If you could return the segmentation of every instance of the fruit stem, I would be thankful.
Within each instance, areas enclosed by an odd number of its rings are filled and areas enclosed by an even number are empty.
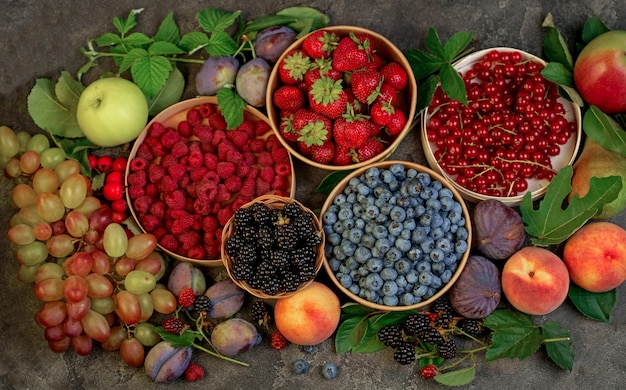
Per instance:
[[[571,341],[571,338],[569,337],[563,337],[559,338],[552,338],[544,339],[543,342],[545,343],[552,342],[556,342]]]
[[[199,350],[200,350],[218,358],[234,363],[247,367],[249,367],[249,364],[232,358],[226,356],[210,350],[198,344],[194,343],[190,344]]]
[[[90,62],[95,62],[98,58],[109,57],[125,57],[128,55],[124,53],[119,53],[101,52],[93,50],[83,52],[89,58]],[[173,57],[168,57],[168,60],[175,62],[188,63],[203,64],[206,60],[198,59],[185,58]]]

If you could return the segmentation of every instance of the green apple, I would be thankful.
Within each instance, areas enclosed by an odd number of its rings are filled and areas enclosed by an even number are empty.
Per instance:
[[[106,147],[116,146],[135,140],[147,124],[149,110],[147,100],[141,89],[134,83],[126,79],[118,77],[109,77],[97,80],[87,86],[80,96],[77,108],[77,118],[78,124],[86,137],[93,143],[99,146]]]

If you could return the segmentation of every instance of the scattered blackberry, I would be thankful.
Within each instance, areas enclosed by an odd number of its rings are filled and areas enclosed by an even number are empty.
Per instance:
[[[437,346],[438,351],[440,356],[443,358],[448,359],[454,358],[456,355],[457,345],[454,339],[448,339],[442,343]]]
[[[408,333],[418,334],[423,331],[424,331],[430,327],[430,321],[427,315],[421,314],[411,314],[407,319],[404,325],[404,327]]]
[[[433,302],[432,311],[439,313],[439,314],[444,313],[449,313],[454,314],[455,312],[451,304],[448,296],[447,295],[443,295]]]
[[[431,327],[428,328],[418,333],[418,337],[424,342],[432,344],[438,345],[444,342],[445,341],[443,337],[440,332],[436,329]]]
[[[270,306],[266,302],[262,301],[255,301],[251,306],[251,317],[253,321],[256,325],[261,326],[267,328],[271,321],[271,313]]]
[[[180,334],[186,327],[185,323],[177,317],[170,317],[165,320],[163,324],[163,328],[165,332],[172,334]]]
[[[379,340],[385,345],[391,347],[396,347],[400,345],[403,341],[403,335],[402,328],[397,325],[387,325],[380,329],[377,333]]]
[[[407,342],[404,342],[397,346],[393,356],[395,361],[403,365],[407,365],[415,362],[416,356],[415,348],[412,344]]]
[[[196,317],[202,316],[206,316],[212,307],[212,303],[209,297],[201,295],[196,297],[193,307],[192,314]]]
[[[460,321],[458,327],[464,332],[471,336],[476,337],[480,336],[483,331],[483,319],[471,319],[465,318]]]
[[[447,312],[442,312],[438,314],[437,325],[445,329],[449,329],[455,323],[455,319],[454,314]]]

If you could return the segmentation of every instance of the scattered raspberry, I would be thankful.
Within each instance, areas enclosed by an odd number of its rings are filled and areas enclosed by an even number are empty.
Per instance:
[[[206,168],[202,166],[198,167],[192,167],[189,171],[189,176],[192,181],[195,182],[199,181],[203,178],[207,171],[207,168]]]
[[[165,213],[165,204],[164,202],[160,200],[155,200],[150,206],[149,213],[159,218],[163,217]]]
[[[250,166],[243,162],[242,162],[237,165],[235,172],[235,175],[243,179],[244,178],[248,175],[252,168]]]
[[[244,196],[249,197],[251,198],[255,196],[256,190],[256,183],[255,178],[251,177],[247,178],[243,181],[242,186],[240,190],[240,196]]]
[[[204,376],[204,370],[201,366],[194,362],[190,362],[188,366],[185,371],[185,379],[189,382],[194,382],[203,378]]]
[[[195,301],[195,294],[192,288],[187,287],[182,289],[178,297],[178,303],[180,306],[187,307],[192,306]]]
[[[178,318],[176,317],[170,317],[165,320],[163,324],[163,328],[165,332],[172,334],[179,334],[185,330],[186,326],[184,322]]]
[[[437,374],[437,367],[432,364],[428,364],[421,369],[420,373],[422,377],[426,379],[430,379],[434,378]]]
[[[218,227],[218,222],[215,216],[207,216],[202,219],[202,226],[204,231],[207,232],[214,232]]]
[[[266,139],[266,149],[270,151],[271,151],[277,148],[281,148],[284,149],[284,148],[277,136],[274,134],[270,134]]]
[[[271,342],[271,347],[276,350],[281,350],[285,348],[288,344],[287,340],[280,331],[277,330],[272,333],[270,344]]]
[[[232,216],[233,212],[231,208],[226,207],[219,210],[217,214],[217,218],[221,226],[224,226]]]
[[[202,152],[199,150],[190,150],[190,152],[187,159],[187,165],[191,167],[197,168],[198,167],[202,167],[202,166],[204,162],[204,158]]]
[[[276,175],[273,179],[271,183],[271,186],[272,190],[285,191],[289,190],[289,181],[284,176]]]
[[[158,188],[157,190],[156,184],[152,183],[147,183],[144,188],[144,192],[146,196],[148,196],[152,198],[156,198],[159,193]]]
[[[148,173],[148,177],[150,182],[155,183],[161,180],[165,173],[165,169],[158,164],[150,164],[147,171]]]
[[[214,131],[213,137],[210,144],[217,147],[220,144],[227,138],[226,136],[226,132],[223,130],[217,130],[213,129]]]
[[[221,161],[225,161],[227,158],[229,152],[237,151],[237,147],[231,140],[227,139],[223,140],[218,146],[218,157]]]
[[[244,118],[243,122],[237,127],[237,130],[240,130],[246,132],[250,138],[256,137],[255,136],[255,123],[252,119]]]

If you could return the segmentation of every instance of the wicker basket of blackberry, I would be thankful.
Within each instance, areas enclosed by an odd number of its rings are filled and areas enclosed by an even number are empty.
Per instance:
[[[273,195],[263,195],[239,208],[224,227],[222,235],[222,261],[232,281],[253,295],[260,298],[285,298],[310,284],[315,278],[323,262],[324,235],[320,221],[314,213],[295,199]]]

